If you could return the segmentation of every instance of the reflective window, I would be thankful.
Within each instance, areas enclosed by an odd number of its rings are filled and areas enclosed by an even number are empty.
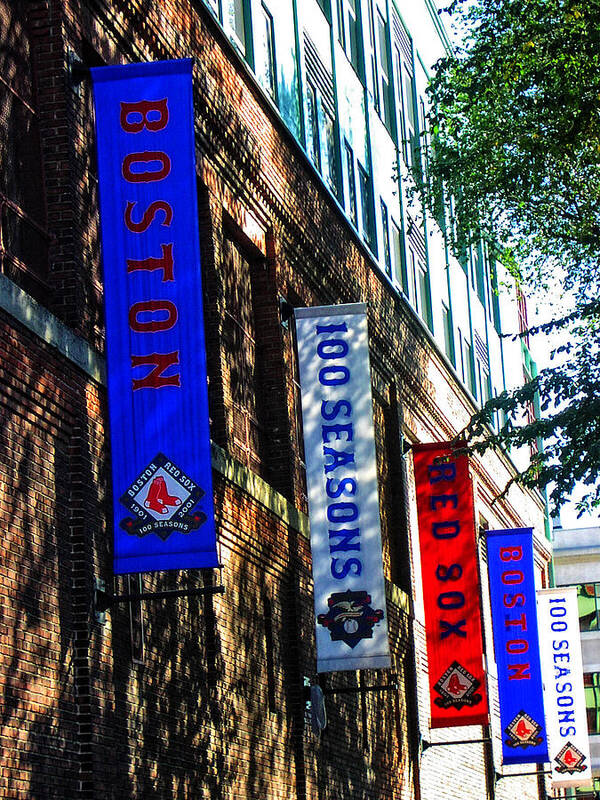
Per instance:
[[[335,127],[333,117],[323,107],[323,128],[324,140],[323,175],[330,189],[337,195],[339,188],[339,184],[337,172],[336,145]]]
[[[580,631],[594,631],[599,629],[600,609],[600,584],[594,583],[578,584],[577,589]]]
[[[388,39],[388,25],[378,11],[377,18],[378,46],[379,60],[380,98],[379,111],[381,117],[387,128],[391,130],[393,117],[393,109],[390,74],[390,61]]]
[[[364,241],[368,244],[372,251],[374,248],[374,233],[373,202],[372,191],[370,178],[367,172],[359,165],[359,179],[360,201],[362,221],[362,233]]]
[[[588,729],[589,734],[600,734],[600,672],[584,673],[584,681]]]
[[[228,32],[231,38],[240,48],[245,55],[246,53],[246,30],[245,7],[244,0],[223,0],[223,25]]]
[[[400,283],[405,294],[408,295],[408,281],[405,262],[403,257],[402,244],[402,237],[400,229],[392,219],[391,230],[393,261],[394,279]]]
[[[455,351],[454,336],[451,313],[449,307],[442,303],[442,313],[444,333],[445,353],[453,365],[456,366]]]
[[[319,132],[316,88],[309,83],[307,85],[307,120],[306,131],[308,155],[319,171],[321,166]]]
[[[352,149],[346,141],[344,146],[345,152],[346,164],[348,183],[348,205],[347,209],[353,223],[357,228],[358,222],[356,188],[355,172],[354,157]]]
[[[382,199],[380,202],[381,212],[382,233],[383,245],[383,252],[385,269],[387,274],[392,277],[391,253],[390,248],[389,222],[388,215],[388,210],[385,203]]]
[[[273,18],[271,14],[264,4],[261,6],[261,21],[262,29],[260,39],[260,49],[256,57],[256,70],[259,81],[263,87],[275,101],[277,100],[275,50],[274,25]]]
[[[360,31],[356,0],[337,0],[338,22],[338,35],[339,41],[349,60],[357,73],[361,75],[360,42]]]

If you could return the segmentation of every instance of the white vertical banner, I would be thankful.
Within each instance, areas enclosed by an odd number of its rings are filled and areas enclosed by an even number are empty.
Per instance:
[[[537,594],[539,634],[545,708],[550,758],[552,769],[552,788],[560,788],[590,786],[592,778],[591,762],[585,699],[577,594],[575,587],[561,587],[538,590]]]
[[[299,309],[295,310],[300,379],[313,569],[318,672],[381,668],[390,667],[385,590],[383,571],[366,312],[366,304],[355,304]]]

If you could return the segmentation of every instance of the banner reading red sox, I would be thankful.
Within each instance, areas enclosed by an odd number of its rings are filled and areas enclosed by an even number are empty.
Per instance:
[[[548,754],[538,636],[533,546],[533,532],[531,528],[487,531],[487,553],[495,658],[498,671],[498,688],[503,748],[503,764],[539,763],[548,761]]]
[[[552,767],[552,788],[582,787],[591,785],[592,776],[583,673],[577,596],[576,587],[537,590],[537,604],[542,675],[544,686],[544,702],[548,732],[549,754]]]
[[[486,682],[483,659],[479,578],[474,521],[473,497],[466,453],[459,454],[449,443],[413,445],[413,454],[418,515],[431,705],[431,727],[485,724],[489,721]]]
[[[114,519],[114,572],[121,573],[218,566],[214,522],[198,227],[191,61],[187,60],[92,68],[95,99],[103,264]]]
[[[382,556],[370,379],[366,306],[361,304],[299,309],[295,312],[301,388],[306,470],[310,520],[317,649],[317,671],[322,672],[390,667],[390,662]]]

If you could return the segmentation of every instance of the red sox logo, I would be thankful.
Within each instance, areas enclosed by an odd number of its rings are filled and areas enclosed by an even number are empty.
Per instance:
[[[513,748],[520,747],[537,746],[543,741],[543,737],[538,735],[542,728],[532,717],[522,710],[515,717],[509,724],[505,730],[505,732],[510,738],[504,741],[506,745]]]
[[[434,689],[441,695],[434,700],[435,704],[446,709],[453,706],[457,709],[467,706],[474,706],[482,700],[482,695],[476,692],[481,682],[455,660],[435,684]]]
[[[119,500],[134,516],[123,519],[119,524],[127,533],[141,537],[153,532],[165,541],[174,532],[188,533],[192,530],[199,528],[206,520],[206,514],[193,508],[205,494],[201,487],[163,454],[159,453],[138,476]]]
[[[573,774],[577,772],[584,772],[588,766],[584,764],[585,756],[572,744],[569,741],[561,750],[555,758],[557,765],[555,768],[556,772]]]

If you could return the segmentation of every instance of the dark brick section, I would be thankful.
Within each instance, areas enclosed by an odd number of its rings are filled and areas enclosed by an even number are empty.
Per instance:
[[[215,473],[215,499],[222,574],[172,573],[144,577],[144,589],[193,587],[223,580],[227,594],[144,604],[145,662],[132,661],[128,606],[112,609],[104,626],[95,622],[92,603],[95,577],[106,579],[109,589],[126,591],[125,580],[112,578],[109,463],[105,390],[2,312],[0,316],[0,512],[2,516],[0,646],[1,723],[0,798],[4,800],[292,800],[394,800],[419,798],[416,669],[412,629],[407,613],[392,599],[388,611],[393,664],[400,690],[327,695],[328,728],[319,740],[304,722],[303,678],[315,680],[314,617],[309,543],[303,535],[219,473]],[[89,81],[72,86],[67,68],[70,53],[90,65],[194,56],[199,208],[212,439],[231,457],[262,478],[302,512],[306,510],[293,323],[281,326],[280,297],[295,306],[368,301],[385,576],[411,594],[407,481],[400,434],[419,435],[416,419],[426,419],[437,439],[453,434],[458,423],[437,406],[430,378],[431,344],[420,326],[391,291],[301,153],[245,71],[200,0],[25,0],[15,3],[31,46],[42,149],[43,187],[51,245],[47,274],[49,289],[36,297],[96,350],[103,351],[102,291],[92,102]],[[324,689],[365,688],[391,681],[387,672],[321,676]]]

